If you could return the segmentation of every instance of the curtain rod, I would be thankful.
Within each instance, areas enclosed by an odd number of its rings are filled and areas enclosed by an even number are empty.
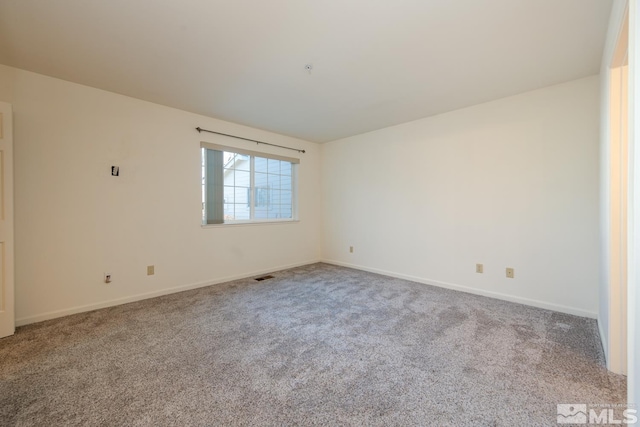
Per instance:
[[[199,133],[206,132],[226,136],[247,141],[254,142],[258,144],[262,144],[281,148],[296,151],[300,153],[305,153],[306,151],[304,150],[293,148],[283,146],[265,142],[237,136],[219,132],[209,130],[198,127],[196,129]]]

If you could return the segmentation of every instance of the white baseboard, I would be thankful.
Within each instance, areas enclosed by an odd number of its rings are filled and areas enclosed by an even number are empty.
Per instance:
[[[274,267],[268,269],[250,272],[237,275],[224,277],[208,281],[178,286],[116,299],[58,310],[16,319],[16,326],[22,326],[34,323],[70,315],[123,304],[194,289],[224,283],[231,281],[260,275],[270,273],[277,271],[321,262],[319,259],[305,262]]]
[[[475,288],[429,279],[378,269],[361,266],[328,259],[324,259],[320,262],[352,268],[397,278],[459,291],[493,298],[521,304],[579,316],[596,319],[597,317],[596,313],[577,308],[536,300]]]
[[[532,306],[564,313],[585,317],[597,319],[596,313],[561,305],[535,300],[444,282],[372,268],[326,259],[319,259],[293,264],[285,265],[237,275],[224,277],[208,281],[183,285],[106,301],[79,306],[69,308],[16,319],[16,326],[21,326],[65,316],[128,303],[189,290],[223,283],[231,281],[269,273],[276,271],[322,262],[356,269],[435,286]],[[597,321],[606,356],[608,361],[607,349],[605,338],[601,328],[601,322]]]

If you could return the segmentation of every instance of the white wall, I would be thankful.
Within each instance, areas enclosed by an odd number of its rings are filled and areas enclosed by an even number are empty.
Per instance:
[[[326,261],[503,298],[595,318],[598,305],[598,162],[599,78],[594,76],[579,80],[325,144],[322,151],[324,240],[323,257]],[[515,267],[515,279],[505,278],[505,267]],[[485,274],[475,274],[475,263],[484,263]],[[354,246],[354,253],[349,253],[349,246]]]
[[[178,287],[196,286],[317,261],[320,255],[319,176],[320,147],[315,144],[213,119],[0,65],[0,100],[13,103],[15,139],[16,316],[18,325],[170,291]],[[300,223],[286,224],[201,228],[200,141],[211,141],[230,146],[244,146],[251,143],[195,132],[197,126],[307,150],[307,154],[300,154],[299,183]],[[290,151],[254,145],[252,149],[292,156]],[[110,177],[110,165],[120,165],[120,177]],[[112,284],[102,283],[105,270],[113,274]],[[146,265],[155,265],[155,276],[146,276]]]

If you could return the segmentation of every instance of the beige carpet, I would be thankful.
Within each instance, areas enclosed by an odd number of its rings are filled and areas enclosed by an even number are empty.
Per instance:
[[[595,321],[325,264],[319,264],[273,273],[274,278],[260,282],[248,279],[21,327],[14,336],[0,340],[0,425],[65,426],[367,425],[480,426],[555,426],[557,403],[620,403],[625,401],[625,378],[606,372]]]

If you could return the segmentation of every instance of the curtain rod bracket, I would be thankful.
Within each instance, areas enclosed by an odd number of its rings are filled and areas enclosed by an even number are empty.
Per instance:
[[[198,127],[195,128],[199,133],[206,132],[226,136],[247,141],[254,142],[258,145],[261,144],[272,146],[299,152],[300,153],[305,153],[306,151],[302,149],[297,149],[270,143],[260,141],[242,137],[237,136],[219,132],[209,130]]]

